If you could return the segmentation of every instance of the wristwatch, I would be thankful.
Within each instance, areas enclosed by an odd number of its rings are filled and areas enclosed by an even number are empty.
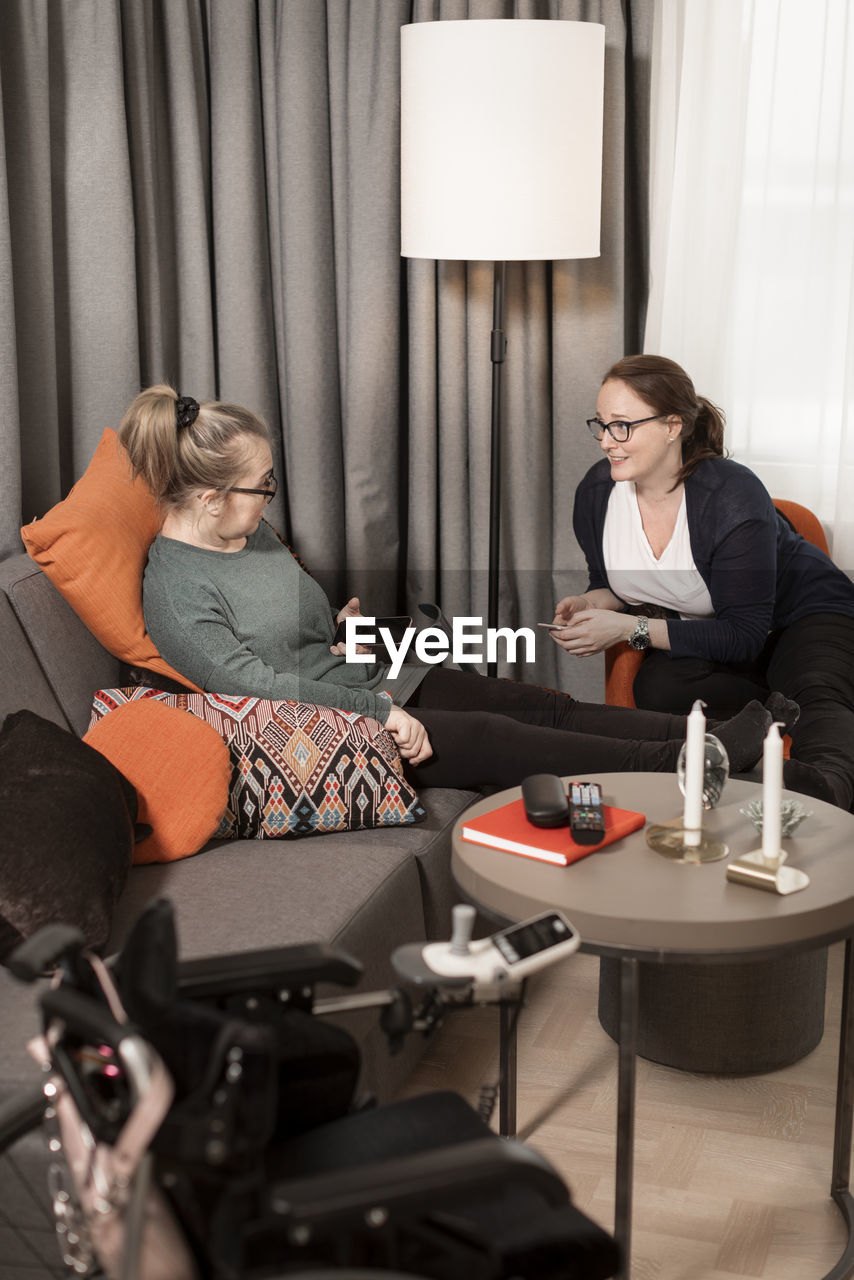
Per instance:
[[[627,642],[630,647],[636,650],[641,651],[646,650],[650,644],[650,639],[648,627],[648,619],[643,616],[637,616],[635,631],[628,637]]]

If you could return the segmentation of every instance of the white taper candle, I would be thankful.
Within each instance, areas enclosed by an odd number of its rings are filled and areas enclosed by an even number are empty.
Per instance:
[[[700,844],[702,836],[703,810],[703,793],[706,719],[703,710],[704,704],[698,699],[693,705],[687,721],[683,824],[686,845],[695,846]]]
[[[770,726],[765,739],[763,751],[763,808],[762,851],[764,860],[776,862],[779,860],[781,848],[781,815],[782,793],[783,745],[779,725],[775,722]]]

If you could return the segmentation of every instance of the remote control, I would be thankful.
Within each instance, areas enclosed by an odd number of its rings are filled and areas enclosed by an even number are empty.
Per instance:
[[[572,782],[570,793],[570,824],[572,839],[579,844],[593,845],[600,843],[605,834],[605,826],[602,805],[601,787],[597,783],[583,782]]]

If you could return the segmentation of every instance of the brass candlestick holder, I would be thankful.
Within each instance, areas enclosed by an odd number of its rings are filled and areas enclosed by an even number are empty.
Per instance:
[[[727,869],[727,877],[730,881],[784,895],[798,891],[808,886],[809,878],[805,873],[795,868],[784,866],[787,856],[785,851],[779,849],[778,856],[767,858],[761,847],[732,862]],[[790,835],[803,818],[811,816],[811,812],[799,800],[785,799],[781,806],[781,833],[784,838]],[[755,800],[739,811],[750,819],[760,835],[763,827],[763,801]]]
[[[667,822],[653,825],[647,828],[646,837],[648,846],[661,855],[679,863],[696,865],[720,860],[726,857],[730,851],[728,845],[707,835],[703,829],[686,829],[682,817]]]
[[[726,878],[736,884],[748,884],[753,888],[762,888],[768,893],[795,893],[809,885],[809,876],[794,867],[784,867],[786,857],[785,850],[780,850],[775,858],[766,858],[762,849],[754,849],[742,858],[737,858],[726,868]],[[803,819],[812,817],[812,810],[791,797],[780,804],[780,832],[782,837],[789,836]],[[752,822],[758,834],[762,835],[764,805],[762,800],[750,800],[740,812]]]
[[[727,867],[726,874],[728,880],[782,895],[787,895],[805,888],[810,884],[809,877],[801,870],[783,865],[787,856],[786,852],[781,850],[777,858],[767,858],[759,847],[738,859],[733,860]]]
[[[706,835],[703,828],[689,829],[685,827],[683,817],[648,827],[646,834],[647,845],[660,855],[681,863],[697,865],[723,859],[730,853],[727,845]],[[702,798],[704,810],[712,809],[717,804],[729,775],[729,759],[724,746],[715,735],[707,732],[705,736]],[[680,791],[685,795],[685,773],[687,744],[682,747],[677,762],[677,778]]]

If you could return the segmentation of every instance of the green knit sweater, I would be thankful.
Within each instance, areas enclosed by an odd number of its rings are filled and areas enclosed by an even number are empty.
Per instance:
[[[426,673],[426,667],[404,666],[396,681],[389,680],[387,665],[351,663],[329,652],[336,621],[323,589],[307,573],[264,521],[239,552],[227,553],[203,549],[159,534],[151,546],[144,578],[143,598],[146,626],[161,655],[178,671],[206,691],[293,700],[331,706],[372,716],[385,723],[391,705],[385,691],[401,706]]]

